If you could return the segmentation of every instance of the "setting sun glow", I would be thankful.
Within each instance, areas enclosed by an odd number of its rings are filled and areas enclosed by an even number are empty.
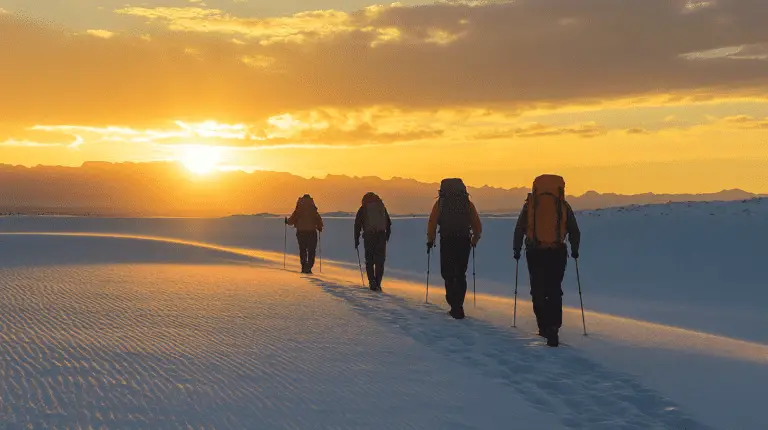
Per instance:
[[[216,170],[221,160],[221,153],[218,147],[207,146],[196,146],[185,148],[180,158],[180,160],[185,167],[190,171],[197,174],[207,174]]]

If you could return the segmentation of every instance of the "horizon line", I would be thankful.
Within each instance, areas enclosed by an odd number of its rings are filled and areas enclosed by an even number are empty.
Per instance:
[[[243,166],[217,166],[215,174],[225,174],[229,173],[251,175],[258,173],[269,173],[284,174],[307,180],[328,180],[329,178],[368,179],[383,181],[393,181],[400,180],[413,181],[419,184],[439,186],[439,182],[424,181],[411,177],[403,177],[399,176],[383,177],[374,175],[364,176],[331,173],[327,173],[323,176],[304,176],[292,172],[257,168],[247,168]],[[89,160],[82,162],[79,166],[73,165],[39,164],[32,166],[21,164],[10,164],[0,162],[0,167],[5,166],[28,169],[45,168],[80,169],[95,165],[123,166],[128,165],[157,165],[174,166],[188,172],[180,160],[118,161]],[[567,194],[567,197],[580,198],[596,194],[600,196],[610,195],[632,197],[648,195],[657,196],[705,196],[716,195],[731,192],[741,192],[749,194],[753,197],[768,197],[768,191],[764,193],[751,191],[741,188],[723,188],[717,191],[699,192],[658,193],[651,191],[629,194],[617,192],[608,192],[589,189],[580,194]],[[530,186],[503,187],[485,184],[481,186],[467,185],[467,188],[480,189],[492,189],[506,191],[512,191],[531,190]]]

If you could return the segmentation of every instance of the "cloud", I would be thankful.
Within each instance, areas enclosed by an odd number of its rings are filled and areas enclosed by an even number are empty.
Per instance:
[[[3,142],[0,142],[0,146],[4,146],[27,147],[58,147],[63,145],[54,143],[42,143],[25,140],[20,140],[10,139]]]
[[[35,132],[59,133],[77,138],[72,147],[76,147],[84,143],[82,136],[88,136],[89,142],[100,143],[118,142],[129,143],[150,143],[162,145],[178,145],[201,144],[239,147],[288,145],[295,146],[355,146],[397,144],[440,137],[445,131],[445,125],[438,127],[421,125],[412,118],[408,120],[391,117],[384,117],[381,113],[368,111],[364,112],[311,111],[278,115],[250,124],[227,124],[210,121],[195,123],[176,121],[173,127],[146,129],[113,126],[101,127],[74,125],[37,125],[28,129]]]
[[[378,20],[389,12],[402,6],[394,4],[389,6],[371,6],[359,11],[351,13],[333,10],[304,11],[290,16],[257,19],[237,17],[218,9],[195,7],[128,7],[117,9],[115,13],[145,18],[151,23],[159,23],[174,31],[235,35],[254,40],[263,45],[278,43],[313,43],[356,33],[370,34],[370,46],[375,47],[385,43],[403,41],[427,43],[443,46],[453,43],[462,37],[463,33],[455,33],[446,28],[431,26],[418,33],[406,31],[394,22],[387,23]]]
[[[87,34],[100,38],[107,39],[111,38],[116,34],[112,32],[107,30],[100,30],[93,29],[85,31]]]
[[[743,115],[733,116],[723,118],[715,122],[723,125],[745,129],[757,130],[768,129],[768,117],[762,118],[757,118],[752,116]]]
[[[681,57],[690,60],[708,60],[719,59],[742,60],[768,60],[768,44],[754,44],[750,45],[733,46],[714,49],[704,51],[681,54]]]
[[[37,148],[60,147],[66,147],[72,149],[76,149],[84,143],[84,139],[77,135],[73,135],[66,133],[35,133],[36,130],[30,130],[32,133],[24,133],[24,137],[10,137],[0,142],[0,146],[24,147]]]
[[[276,61],[274,58],[265,56],[258,55],[254,56],[245,55],[241,57],[241,61],[245,64],[251,67],[259,69],[268,69],[276,63]]]
[[[646,135],[651,133],[647,130],[643,128],[631,128],[626,130],[626,133],[630,135]]]
[[[509,111],[607,103],[630,99],[645,103],[698,103],[726,97],[768,98],[768,79],[761,51],[768,41],[768,26],[764,25],[764,2],[760,0],[719,0],[705,6],[684,1],[655,0],[620,2],[605,0],[521,0],[511,3],[484,2],[376,7],[355,12],[317,11],[282,17],[252,19],[202,7],[178,8],[125,8],[120,11],[151,23],[151,28],[138,28],[135,34],[152,33],[150,41],[123,33],[104,39],[62,31],[13,15],[0,15],[0,51],[12,68],[0,68],[0,82],[15,82],[3,94],[0,117],[14,124],[76,124],[93,125],[116,124],[150,128],[177,119],[198,122],[213,118],[223,123],[251,123],[256,118],[322,108],[361,109],[373,106],[395,107],[404,111],[425,111],[437,108],[487,108]],[[685,54],[706,52],[738,46],[727,55],[692,59]]]
[[[570,135],[588,138],[600,136],[606,134],[607,130],[593,122],[560,127],[535,122],[529,124],[521,125],[478,134],[474,137],[481,140],[517,138],[549,137]]]

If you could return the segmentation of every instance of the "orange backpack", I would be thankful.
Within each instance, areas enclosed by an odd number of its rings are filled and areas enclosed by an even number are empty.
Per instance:
[[[565,182],[562,176],[547,174],[537,177],[534,181],[532,191],[527,198],[528,212],[526,236],[534,248],[552,248],[563,245],[565,239],[566,231],[567,209],[565,202]]]

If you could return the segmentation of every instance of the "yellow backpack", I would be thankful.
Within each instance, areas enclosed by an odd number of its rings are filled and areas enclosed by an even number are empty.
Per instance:
[[[564,244],[566,232],[567,210],[565,202],[565,181],[561,176],[549,174],[538,176],[534,181],[532,190],[527,199],[527,228],[526,235],[529,242],[534,248],[553,248]]]

